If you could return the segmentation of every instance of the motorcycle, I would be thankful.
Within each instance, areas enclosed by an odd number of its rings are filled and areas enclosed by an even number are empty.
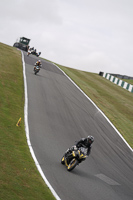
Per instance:
[[[61,164],[65,165],[68,171],[72,171],[76,166],[87,158],[87,150],[83,147],[78,148],[80,149],[75,149],[74,151],[74,149],[70,152],[64,154],[61,160]]]
[[[34,69],[34,74],[36,75],[40,70],[40,66],[35,66]]]
[[[41,54],[41,52],[36,53],[38,52],[35,50],[37,49],[33,50],[32,49],[31,54],[37,56],[38,58]]]
[[[41,54],[41,52],[37,52],[39,53],[36,53],[36,55],[38,58]]]

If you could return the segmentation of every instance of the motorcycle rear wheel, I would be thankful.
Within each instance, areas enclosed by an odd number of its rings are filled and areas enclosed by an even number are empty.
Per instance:
[[[67,168],[68,171],[72,171],[76,166],[79,162],[78,161],[78,160],[74,158],[75,159],[72,159]]]

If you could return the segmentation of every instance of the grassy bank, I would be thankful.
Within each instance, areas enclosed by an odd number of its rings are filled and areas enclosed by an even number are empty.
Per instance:
[[[133,85],[133,80],[131,79],[122,79],[123,81],[128,83],[132,85]]]
[[[0,200],[17,200],[21,199],[26,200],[53,200],[55,199],[41,177],[35,165],[28,148],[25,134],[24,123],[24,91],[23,78],[21,56],[21,52],[16,49],[6,45],[0,43]],[[20,127],[17,127],[16,124],[20,117],[22,118]]]
[[[126,140],[133,149],[133,93],[131,93],[127,91],[121,87],[112,83],[108,80],[98,75],[98,74],[86,72],[66,67],[56,64],[57,65],[78,85],[93,101],[105,114],[115,126]]]

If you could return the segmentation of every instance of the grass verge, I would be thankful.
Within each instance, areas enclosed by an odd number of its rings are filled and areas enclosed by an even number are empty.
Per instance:
[[[17,200],[21,199],[26,200],[53,200],[55,199],[48,188],[44,182],[37,169],[32,158],[27,144],[24,125],[24,93],[23,74],[21,56],[21,52],[14,48],[1,43],[0,44],[0,167],[0,200]],[[21,123],[19,127],[15,126],[20,117],[22,118]]]

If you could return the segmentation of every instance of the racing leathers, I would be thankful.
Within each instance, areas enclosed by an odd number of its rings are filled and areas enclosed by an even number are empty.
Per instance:
[[[86,149],[87,151],[87,152],[88,157],[91,151],[91,147],[92,148],[91,144],[87,142],[87,138],[83,138],[77,142],[75,146],[78,148],[82,147]]]
[[[77,150],[82,148],[83,151],[83,148],[85,153],[88,157],[91,151],[91,147],[92,149],[91,143],[88,143],[88,139],[87,138],[83,138],[77,142],[76,143],[76,144],[67,150],[65,154],[70,153],[74,150]]]
[[[36,67],[42,68],[41,67],[42,65],[40,60],[36,62],[34,66],[34,71]]]

